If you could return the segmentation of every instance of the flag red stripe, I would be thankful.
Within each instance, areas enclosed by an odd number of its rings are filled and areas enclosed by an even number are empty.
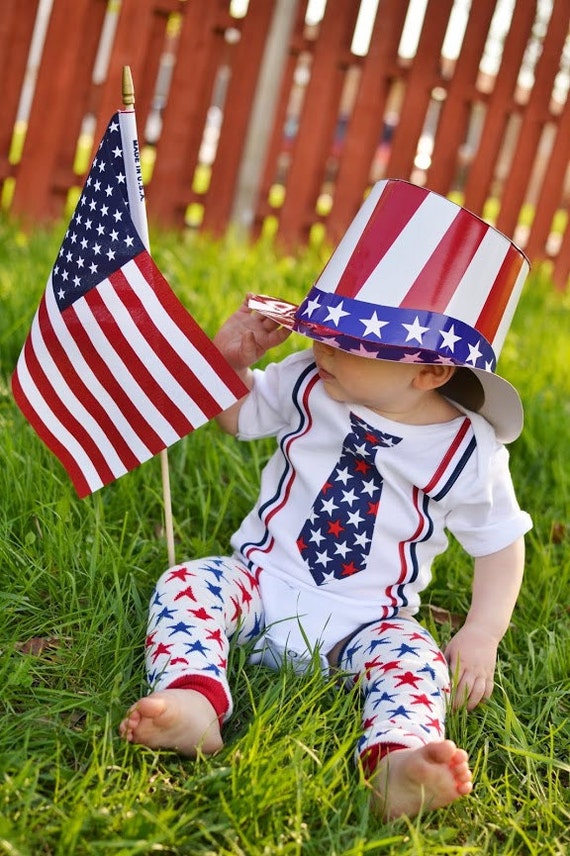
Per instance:
[[[169,422],[175,432],[181,437],[191,432],[194,427],[154,377],[145,365],[102,298],[99,289],[92,289],[84,298],[92,311],[105,335],[119,354],[132,375],[145,392],[164,419]],[[148,314],[136,319],[139,332],[152,344],[153,325],[149,324]],[[114,283],[121,277],[124,284],[128,288],[128,281],[122,272],[118,271],[113,274]],[[162,440],[162,446],[168,445]]]
[[[106,390],[136,433],[153,456],[158,453],[166,446],[162,439],[151,426],[146,418],[134,404],[128,393],[122,387],[107,364],[101,357],[94,346],[88,333],[84,328],[72,305],[66,309],[62,315],[66,322],[68,331],[81,351],[91,370]]]
[[[151,284],[153,289],[164,309],[177,326],[181,328],[204,358],[209,363],[231,393],[239,398],[244,396],[248,391],[232,368],[222,356],[217,348],[191,315],[186,311],[153,261],[150,255],[145,253],[137,255],[133,260],[147,281]]]
[[[29,372],[45,401],[49,403],[50,410],[75,439],[91,462],[103,483],[111,482],[115,477],[97,446],[90,435],[60,398],[45,372],[35,353],[31,337],[28,337],[24,346],[24,353]]]
[[[54,453],[67,472],[80,498],[87,496],[93,489],[88,483],[75,459],[64,446],[47,427],[30,402],[22,388],[17,369],[12,376],[12,389],[14,398],[23,414],[37,434],[50,451]]]
[[[161,361],[202,411],[208,420],[219,413],[220,408],[217,402],[191,369],[187,362],[183,359],[171,345],[162,332],[154,323],[153,319],[147,313],[146,320],[149,330],[146,339],[160,356]],[[123,275],[118,276],[116,272],[110,278],[118,297],[132,317],[137,319],[137,325],[142,315],[147,312],[143,302],[130,286],[122,287],[126,281]],[[183,334],[187,335],[186,330],[178,324],[177,325]]]
[[[397,188],[389,183],[382,194],[371,216],[358,241],[342,275],[342,293],[347,297],[355,297],[359,291],[362,284],[367,280],[426,197],[429,191],[422,192],[416,187],[397,183]],[[384,206],[389,204],[390,197],[395,192],[399,193],[397,204],[392,206],[389,217],[384,213]]]
[[[414,309],[420,307],[424,310],[429,310],[445,314],[447,306],[457,287],[463,277],[488,229],[486,224],[473,218],[469,212],[461,209],[438,244],[401,302],[401,306]]]
[[[498,329],[503,319],[504,313],[510,299],[524,261],[519,250],[518,251],[512,244],[508,250],[494,283],[488,294],[486,301],[475,324],[476,329],[492,344]]]
[[[134,453],[121,434],[105,409],[84,382],[80,374],[76,371],[63,346],[51,325],[45,301],[41,301],[38,311],[38,319],[46,345],[64,380],[77,398],[97,423],[127,470],[128,471],[138,465],[141,461]]]

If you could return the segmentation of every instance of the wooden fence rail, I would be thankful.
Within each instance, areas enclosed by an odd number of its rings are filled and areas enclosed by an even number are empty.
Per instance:
[[[193,228],[221,236],[232,223],[254,238],[266,230],[290,250],[321,234],[334,244],[342,235],[371,183],[383,177],[404,177],[455,198],[517,240],[533,261],[549,260],[556,285],[566,288],[570,272],[570,228],[567,223],[570,192],[570,1],[564,0],[268,0],[70,0],[4,0],[0,26],[0,182],[3,208],[29,224],[60,218],[84,176],[110,114],[120,107],[121,67],[130,64],[136,85],[137,117],[145,167],[149,220],[162,227]]]

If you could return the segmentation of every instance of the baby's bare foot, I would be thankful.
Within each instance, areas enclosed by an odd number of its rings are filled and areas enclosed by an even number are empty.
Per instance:
[[[450,739],[435,743],[430,743],[415,749],[397,749],[384,756],[370,780],[375,793],[372,799],[373,808],[385,819],[394,819],[404,815],[412,817],[418,814],[422,809],[429,810],[442,807],[472,792],[472,776],[468,763],[467,753],[459,748]]]
[[[153,749],[163,748],[175,750],[188,757],[196,757],[198,751],[207,755],[212,754],[223,747],[218,717],[211,703],[199,692],[189,689],[167,689],[150,694],[142,698],[131,707],[119,728],[121,736],[130,742],[144,745]]]

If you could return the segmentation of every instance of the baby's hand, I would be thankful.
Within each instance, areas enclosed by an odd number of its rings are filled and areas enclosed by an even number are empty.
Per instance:
[[[257,361],[271,348],[283,342],[289,336],[290,331],[280,326],[275,322],[249,309],[246,297],[239,309],[224,323],[214,338],[214,343],[234,370],[241,371],[248,368]]]
[[[455,682],[455,691],[453,701],[454,710],[466,705],[468,710],[474,709],[478,704],[491,696],[494,684],[494,677],[498,644],[496,640],[483,629],[477,626],[465,624],[453,637],[446,648],[444,653],[449,664],[452,677]]]

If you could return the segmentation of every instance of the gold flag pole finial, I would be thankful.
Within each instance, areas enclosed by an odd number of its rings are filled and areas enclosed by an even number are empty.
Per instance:
[[[124,66],[122,74],[122,94],[123,104],[125,108],[133,108],[135,103],[134,85],[132,76],[130,66]]]

